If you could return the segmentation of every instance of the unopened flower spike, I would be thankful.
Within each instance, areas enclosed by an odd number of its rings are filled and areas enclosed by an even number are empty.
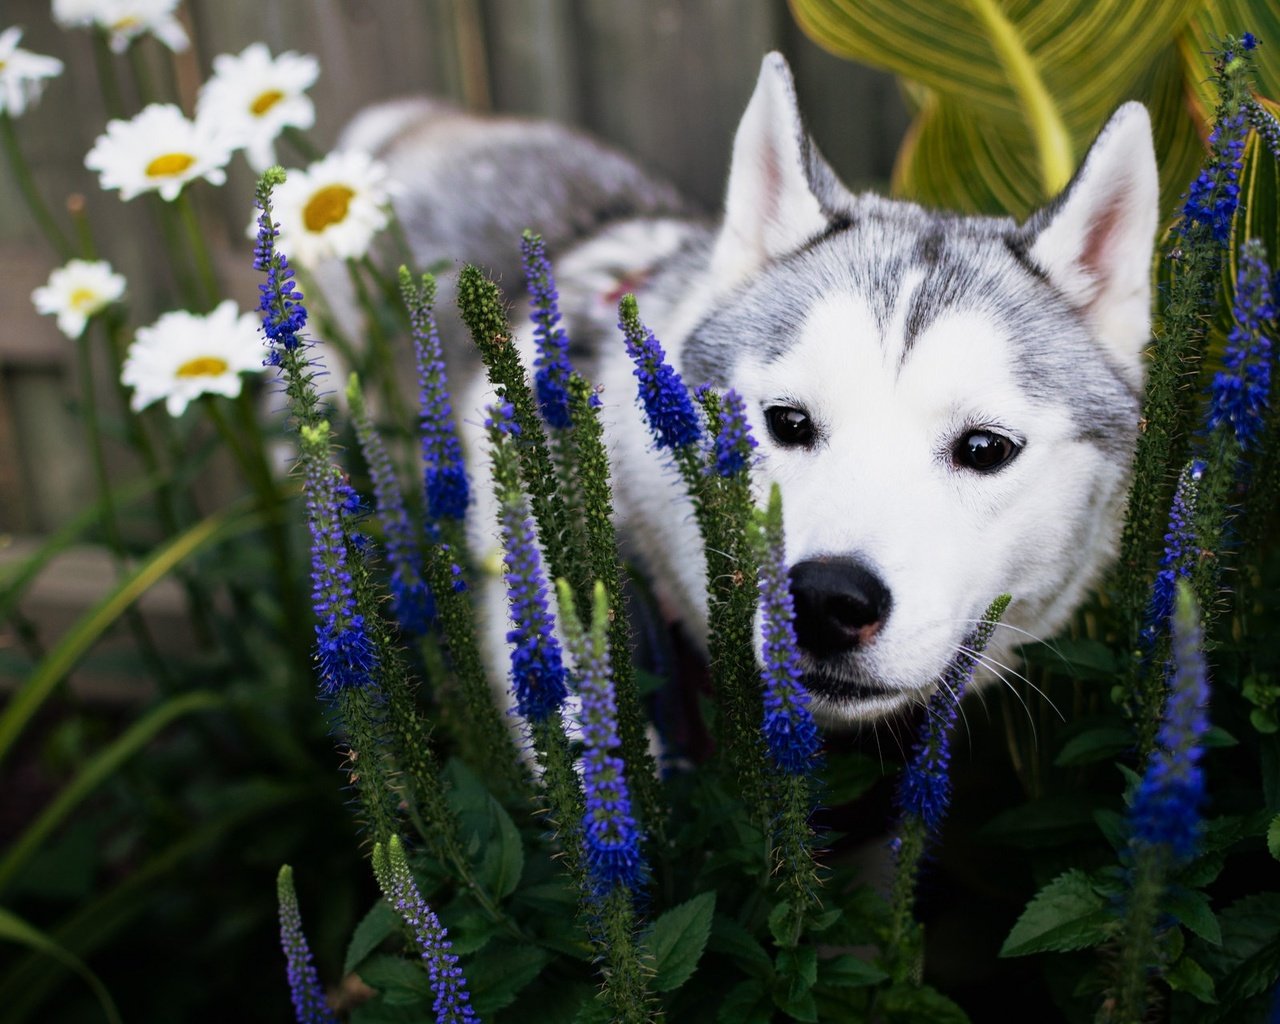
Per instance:
[[[407,925],[427,973],[434,998],[433,1008],[436,1024],[480,1024],[481,1019],[471,1006],[468,987],[445,928],[419,891],[408,863],[403,846],[398,836],[393,835],[385,848],[379,843],[375,848],[373,858],[375,874],[385,897]]]
[[[574,601],[566,580],[557,582],[559,604],[567,640],[575,656],[580,697],[583,742],[582,777],[586,804],[583,825],[585,860],[597,898],[603,897],[619,885],[633,893],[639,893],[647,878],[648,868],[642,852],[643,836],[632,811],[626,764],[621,757],[616,703],[608,643],[609,609],[604,583],[594,585],[591,628],[585,632],[574,610]]]
[[[366,412],[357,374],[349,377],[347,396],[357,436],[373,483],[377,516],[383,528],[387,558],[390,568],[390,586],[395,617],[407,634],[418,636],[426,634],[436,614],[434,597],[424,578],[420,555],[401,490],[387,448]]]
[[[567,676],[560,646],[553,633],[553,622],[547,603],[547,585],[538,548],[533,520],[520,490],[517,459],[513,447],[520,432],[511,403],[499,403],[489,408],[486,422],[493,450],[494,476],[502,504],[500,517],[511,627],[505,639],[512,645],[511,660],[512,687],[520,714],[529,722],[540,723],[559,710],[567,694]]]
[[[653,333],[640,320],[635,295],[628,294],[623,297],[619,305],[620,327],[624,334],[627,351],[635,365],[634,375],[638,381],[639,399],[644,407],[650,428],[659,448],[679,450],[696,443],[702,436],[701,425],[689,392],[678,372],[667,362],[665,352]]]
[[[442,347],[434,314],[435,280],[429,275],[424,275],[420,283],[415,281],[407,268],[401,266],[399,276],[401,295],[409,314],[419,385],[419,416],[424,492],[428,517],[433,520],[463,520],[470,500],[470,489],[461,447],[454,422]]]
[[[1280,124],[1274,116],[1256,100],[1250,99],[1245,104],[1246,114],[1250,125],[1275,158],[1280,161]]]
[[[348,565],[349,519],[361,509],[358,495],[320,452],[327,452],[329,426],[325,422],[314,428],[302,427],[305,498],[312,541],[312,600],[318,622],[316,626],[317,654],[321,689],[332,697],[347,689],[363,688],[373,683],[377,673],[377,652],[357,605],[353,576]]]
[[[1168,677],[1168,697],[1156,743],[1129,812],[1134,845],[1165,849],[1174,863],[1185,863],[1194,857],[1198,841],[1198,824],[1205,793],[1205,780],[1199,763],[1203,754],[1203,741],[1209,727],[1206,709],[1209,693],[1199,609],[1188,582],[1178,581],[1172,624],[1173,647]]]
[[[1265,332],[1274,328],[1277,306],[1272,293],[1272,268],[1267,264],[1265,249],[1257,239],[1244,242],[1240,249],[1233,306],[1234,324],[1228,337],[1224,357],[1224,369],[1216,373],[1210,388],[1208,429],[1226,428],[1231,432],[1240,448],[1246,450],[1256,447],[1264,427],[1271,383],[1272,341]]]
[[[297,1024],[337,1024],[337,1018],[330,1009],[313,962],[311,952],[303,931],[299,907],[293,881],[292,867],[283,865],[278,875],[277,888],[281,944],[286,960],[287,975]]]
[[[553,428],[564,429],[570,427],[569,383],[572,372],[568,354],[569,343],[561,324],[561,316],[558,306],[558,294],[543,240],[540,235],[525,230],[521,243],[526,284],[530,295],[537,348],[535,363],[535,388],[540,410],[547,424]]]
[[[764,713],[762,731],[772,762],[780,770],[793,776],[811,771],[820,745],[819,733],[810,709],[810,696],[804,685],[794,624],[794,604],[787,572],[781,527],[781,496],[776,484],[771,490],[766,522],[766,540],[759,566],[759,587],[763,637],[762,663]]]

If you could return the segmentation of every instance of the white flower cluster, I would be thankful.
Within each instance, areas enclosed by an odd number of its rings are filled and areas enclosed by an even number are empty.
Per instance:
[[[251,167],[259,173],[276,162],[276,141],[286,128],[309,129],[315,122],[315,108],[307,93],[320,74],[316,58],[288,51],[276,57],[260,42],[213,59],[213,72],[197,94],[195,118],[188,118],[177,105],[153,103],[128,120],[112,119],[84,159],[87,168],[97,173],[102,189],[117,191],[126,202],[149,191],[172,203],[196,179],[222,185],[233,153],[243,150]],[[132,406],[137,411],[163,399],[170,415],[182,415],[191,400],[201,394],[239,395],[243,372],[260,372],[267,352],[254,314],[241,314],[230,299],[204,317],[182,310],[165,313],[154,324],[138,329],[123,366],[122,381],[133,390]],[[336,151],[304,170],[293,171],[275,193],[280,248],[296,266],[307,268],[329,258],[361,258],[390,218],[387,170],[365,153]],[[122,52],[146,33],[178,52],[190,44],[176,13],[179,0],[53,0],[53,18],[63,27],[89,28],[104,33],[113,51]],[[70,338],[81,338],[90,319],[124,296],[126,282],[106,261],[72,260],[54,270],[46,284],[31,295],[38,312],[56,317],[59,329]],[[15,28],[0,34],[0,114],[18,115],[38,98],[45,81],[63,71],[62,62],[17,49],[21,31]],[[249,236],[256,237],[256,219]]]

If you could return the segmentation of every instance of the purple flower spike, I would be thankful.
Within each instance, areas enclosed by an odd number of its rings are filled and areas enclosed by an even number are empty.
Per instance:
[[[1277,307],[1271,291],[1271,269],[1266,262],[1263,247],[1257,240],[1250,240],[1241,246],[1233,307],[1235,323],[1228,337],[1224,358],[1225,369],[1216,374],[1210,387],[1209,430],[1229,427],[1241,449],[1248,450],[1256,446],[1263,430],[1269,398],[1272,342],[1263,331],[1277,317]]]
[[[1209,227],[1215,240],[1223,244],[1229,240],[1232,222],[1239,198],[1239,180],[1246,137],[1246,114],[1242,111],[1217,123],[1209,138],[1210,156],[1204,168],[1191,185],[1183,207],[1184,220],[1178,229],[1184,236],[1194,224],[1203,224]]]
[[[568,339],[560,324],[561,316],[558,306],[558,294],[542,237],[527,231],[522,236],[522,249],[525,277],[533,308],[532,313],[538,349],[535,365],[535,386],[540,409],[547,424],[553,428],[564,429],[571,425],[568,386],[572,371],[568,356]]]
[[[1165,545],[1148,603],[1144,627],[1139,637],[1141,650],[1149,655],[1158,639],[1166,630],[1173,610],[1177,581],[1189,577],[1197,555],[1197,543],[1194,528],[1194,519],[1199,483],[1206,469],[1204,461],[1194,460],[1185,467],[1180,475],[1170,509],[1168,528],[1164,537]]]
[[[281,943],[286,959],[287,976],[297,1024],[337,1024],[337,1018],[330,1009],[319,979],[306,938],[303,932],[299,908],[293,883],[291,866],[284,865],[279,872],[277,886]]]
[[[1198,842],[1198,825],[1205,794],[1204,774],[1199,764],[1203,754],[1202,743],[1210,725],[1205,711],[1209,694],[1198,607],[1187,583],[1179,583],[1173,620],[1173,643],[1169,694],[1157,744],[1129,811],[1134,844],[1165,849],[1175,863],[1185,863],[1194,857]]]
[[[634,296],[627,295],[620,302],[621,319],[619,326],[624,333],[627,350],[636,367],[634,373],[639,383],[639,398],[645,410],[650,429],[659,447],[674,450],[694,444],[701,437],[702,431],[690,394],[676,370],[667,362],[664,350],[653,334],[640,321]]]
[[[720,428],[715,439],[715,469],[717,474],[723,477],[730,477],[742,472],[748,467],[752,452],[758,445],[750,431],[743,399],[736,391],[729,389],[724,395],[722,400]]]

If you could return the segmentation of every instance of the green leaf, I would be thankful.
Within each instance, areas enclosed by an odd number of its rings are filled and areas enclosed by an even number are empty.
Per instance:
[[[496,898],[500,900],[511,894],[518,886],[524,865],[524,851],[520,834],[507,811],[490,795],[489,807],[492,820],[491,839],[485,849],[479,870],[479,879]]]
[[[884,991],[879,997],[878,1004],[890,1024],[919,1024],[926,1021],[930,1024],[969,1024],[969,1019],[962,1008],[930,986],[923,985],[897,984]]]
[[[785,1000],[787,1006],[802,1002],[816,983],[818,974],[817,959],[817,950],[814,946],[804,945],[796,947],[783,948],[778,951],[775,970],[778,981],[786,985]]]
[[[790,944],[792,938],[789,932],[788,923],[790,916],[790,903],[784,900],[775,905],[769,914],[768,925],[771,934],[778,945],[783,946]]]
[[[1046,951],[1066,951],[1097,945],[1109,937],[1115,920],[1104,899],[1095,892],[1092,882],[1083,871],[1072,869],[1057,877],[1036,894],[1015,924],[999,953],[1001,957],[1021,956]]]
[[[361,963],[381,945],[383,941],[398,931],[401,919],[395,910],[383,899],[379,899],[372,907],[356,927],[350,940],[344,962],[343,973],[348,974],[358,970]]]
[[[488,1017],[512,1003],[522,989],[533,981],[554,958],[553,954],[538,946],[509,943],[491,943],[478,955],[466,964],[464,970],[468,982],[472,1005],[479,1016]]]
[[[1183,955],[1164,975],[1164,979],[1173,990],[1187,993],[1202,1003],[1212,1004],[1216,1002],[1213,979],[1202,967],[1189,957]]]
[[[1280,978],[1280,893],[1268,892],[1245,897],[1223,910],[1217,917],[1223,934],[1221,946],[1199,944],[1196,951],[1197,959],[1215,979],[1216,995],[1225,1008],[1268,991]]]
[[[707,946],[708,950],[724,955],[736,961],[739,966],[748,973],[767,976],[772,974],[773,966],[772,959],[758,940],[742,925],[735,919],[718,914],[714,917]]]
[[[1267,831],[1267,842],[1268,848],[1273,858],[1280,860],[1280,813],[1272,819]]]
[[[43,932],[37,929],[4,908],[0,908],[0,940],[16,943],[53,958],[79,974],[92,990],[104,1016],[110,1024],[120,1024],[121,1018],[107,989],[97,976],[77,957]]]
[[[885,775],[885,770],[880,761],[858,752],[842,752],[829,755],[821,773],[822,785],[820,791],[822,801],[829,806],[836,806],[856,800]]]
[[[692,975],[707,943],[714,913],[716,893],[705,892],[663,913],[656,921],[645,937],[645,944],[654,961],[653,990],[659,992],[676,990]]]
[[[1108,726],[1089,730],[1075,736],[1066,743],[1055,759],[1054,764],[1060,767],[1076,766],[1113,758],[1132,748],[1134,744],[1134,735],[1130,729],[1118,726]]]
[[[845,987],[858,987],[877,984],[888,978],[888,974],[880,968],[850,954],[845,954],[828,961],[821,962],[819,966],[819,984],[824,986]]]
[[[428,976],[420,961],[412,961],[388,954],[376,954],[367,958],[357,973],[366,984],[377,990],[384,1005],[391,1007],[416,1006],[432,999]]]
[[[187,714],[221,708],[226,702],[222,695],[209,691],[194,691],[166,700],[128,728],[123,734],[88,761],[74,779],[48,804],[40,815],[10,847],[0,863],[0,890],[4,889],[24,863],[37,851],[44,840],[71,812],[75,807],[115,772],[117,768],[135,754],[173,721]]]
[[[240,505],[211,515],[156,550],[97,604],[80,618],[43,659],[32,674],[10,699],[0,716],[0,761],[5,756],[27,723],[66,675],[97,640],[139,597],[190,556],[259,525],[260,517],[245,513]]]
[[[1216,917],[1211,909],[1209,898],[1204,893],[1179,886],[1171,886],[1166,893],[1163,903],[1163,908],[1191,932],[1214,945],[1220,945],[1222,940],[1221,930]]]
[[[759,979],[749,979],[739,983],[731,989],[720,1006],[716,1018],[717,1024],[770,1024],[773,1018],[773,1003],[763,981]]]

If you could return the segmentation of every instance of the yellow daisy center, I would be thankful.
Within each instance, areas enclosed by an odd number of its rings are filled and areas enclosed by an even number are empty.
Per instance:
[[[110,25],[111,31],[118,32],[126,32],[140,26],[141,22],[140,18],[136,16],[126,16],[116,21]]]
[[[74,309],[82,311],[96,304],[98,300],[98,294],[95,290],[85,287],[81,287],[72,291],[69,297],[69,305]]]
[[[259,117],[263,115],[284,98],[285,94],[279,90],[272,89],[264,92],[254,99],[249,108],[252,114]]]
[[[155,158],[147,165],[145,172],[148,177],[166,177],[179,174],[188,169],[195,161],[195,157],[185,153],[168,153]]]
[[[182,378],[205,376],[218,376],[228,371],[229,365],[225,360],[212,356],[201,356],[181,364],[176,371],[176,376]]]
[[[303,215],[304,224],[308,231],[317,233],[334,224],[341,223],[347,216],[349,204],[355,194],[354,190],[342,185],[330,185],[319,190],[313,195],[304,208]]]

